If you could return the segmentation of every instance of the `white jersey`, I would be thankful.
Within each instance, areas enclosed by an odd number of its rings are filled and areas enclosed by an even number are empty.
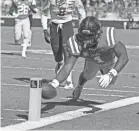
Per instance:
[[[86,17],[86,13],[83,5],[81,1],[82,0],[44,0],[44,2],[42,2],[42,14],[49,17],[50,18],[52,22],[60,24],[58,23],[65,23],[72,20],[73,18],[73,11],[76,10],[78,14],[79,20],[80,21],[84,18]]]
[[[11,0],[11,3],[10,14],[12,14],[16,16],[16,18],[21,19],[25,19],[29,16],[30,10],[36,8],[36,4],[35,0]]]

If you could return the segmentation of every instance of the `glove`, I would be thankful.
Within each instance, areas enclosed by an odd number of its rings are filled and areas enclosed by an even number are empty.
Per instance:
[[[50,85],[55,88],[57,88],[59,85],[59,81],[55,79],[52,80],[54,81],[47,83]]]
[[[115,69],[112,69],[108,72],[110,73],[104,74],[106,75],[96,76],[100,78],[99,81],[100,86],[103,88],[107,88],[113,79],[113,78],[117,76],[118,73],[117,72]]]
[[[43,31],[45,32],[44,33],[45,40],[48,44],[52,41],[49,39],[51,39],[50,35],[47,29]]]

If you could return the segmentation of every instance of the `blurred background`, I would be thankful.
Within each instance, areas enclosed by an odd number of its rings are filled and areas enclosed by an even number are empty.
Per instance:
[[[139,0],[82,0],[83,3],[86,10],[87,11],[92,15],[93,15],[99,18],[106,19],[128,19],[132,17],[139,20]],[[4,16],[9,16],[9,4],[10,0],[2,0],[0,1],[1,7],[1,15]],[[45,0],[36,0],[38,8],[41,10],[41,7]],[[35,17],[39,17],[39,14],[35,14],[34,18]],[[73,15],[76,17],[76,10]]]

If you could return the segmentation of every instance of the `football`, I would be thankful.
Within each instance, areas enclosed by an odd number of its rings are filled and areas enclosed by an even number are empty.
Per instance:
[[[57,96],[57,93],[56,88],[55,88],[48,83],[42,83],[42,98],[45,99],[52,99]]]

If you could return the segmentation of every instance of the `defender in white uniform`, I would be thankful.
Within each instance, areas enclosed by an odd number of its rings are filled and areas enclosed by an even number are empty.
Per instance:
[[[15,42],[18,43],[18,42],[21,38],[21,37],[23,33],[23,42],[22,46],[23,46],[22,52],[22,56],[25,57],[26,57],[26,53],[27,47],[29,44],[30,39],[29,41],[30,37],[31,39],[30,27],[29,14],[30,10],[33,10],[37,12],[36,3],[34,0],[12,0],[11,3],[10,14],[14,16],[15,16]]]
[[[68,57],[68,54],[66,50],[67,40],[74,34],[73,29],[72,21],[73,19],[73,12],[76,10],[79,19],[79,23],[86,17],[86,13],[83,5],[81,1],[81,0],[47,0],[42,1],[42,12],[41,19],[42,25],[44,32],[44,36],[47,43],[51,43],[51,45],[55,60],[57,63],[56,69],[55,70],[56,74],[58,73],[67,57]],[[65,88],[73,88],[73,86],[71,76],[71,72],[67,80]],[[48,28],[48,18],[50,18],[49,24],[50,26],[50,33],[49,35]]]

